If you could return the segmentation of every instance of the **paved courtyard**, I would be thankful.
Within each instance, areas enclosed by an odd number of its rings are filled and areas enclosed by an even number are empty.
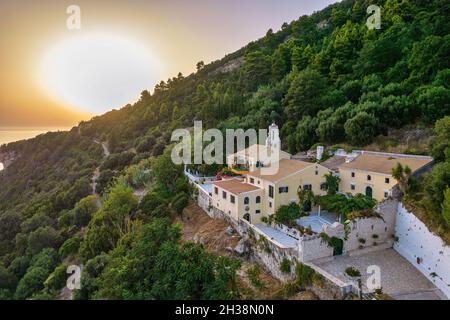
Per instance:
[[[369,253],[358,256],[336,256],[333,260],[314,264],[345,282],[349,282],[353,280],[345,273],[345,269],[349,267],[353,267],[359,270],[362,276],[363,290],[366,291],[365,283],[370,274],[367,274],[367,267],[371,265],[376,265],[380,267],[381,275],[381,284],[383,291],[396,299],[405,300],[432,300],[446,298],[441,291],[431,282],[393,249],[387,249]]]

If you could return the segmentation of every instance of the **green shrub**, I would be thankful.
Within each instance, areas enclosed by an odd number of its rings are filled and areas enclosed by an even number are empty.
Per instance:
[[[449,161],[436,164],[430,172],[424,175],[424,179],[423,183],[425,194],[427,200],[427,210],[437,213],[441,212],[445,197],[445,190],[450,187],[450,161]]]
[[[73,254],[77,253],[80,247],[83,238],[75,236],[77,237],[70,238],[65,241],[60,247],[58,252],[61,259],[64,259],[70,255]]]
[[[32,295],[30,299],[33,300],[54,300],[56,296],[56,292],[54,291],[50,291],[43,289],[45,290],[43,290]]]
[[[188,206],[189,202],[189,197],[184,193],[180,193],[176,195],[172,201],[171,205],[174,210],[179,214],[181,214],[186,207]]]
[[[16,291],[15,298],[19,300],[23,300],[28,298],[32,296],[33,294],[38,292],[44,288],[44,282],[47,278],[49,274],[49,271],[42,267],[32,267],[19,282]]]
[[[324,277],[320,274],[316,272],[314,272],[311,279],[312,285],[319,287],[324,287],[325,283],[325,281]]]
[[[316,272],[310,267],[301,263],[297,263],[296,270],[296,280],[299,286],[304,287],[311,285],[314,273]]]
[[[31,258],[30,256],[26,255],[24,256],[20,256],[15,258],[11,263],[8,268],[8,270],[12,272],[19,279],[23,277],[23,276],[26,272],[30,264]]]
[[[255,288],[259,288],[259,289],[263,287],[263,285],[260,279],[260,277],[261,271],[259,266],[257,265],[252,266],[254,267],[249,268],[246,272],[246,274],[251,283]]]
[[[21,225],[21,231],[25,233],[29,233],[41,227],[47,227],[52,225],[53,221],[49,216],[42,212],[39,212],[23,222]]]
[[[185,176],[182,176],[177,179],[175,183],[175,191],[179,193],[182,192],[189,194],[191,190],[191,188],[187,179]]]
[[[67,270],[67,266],[65,265],[61,265],[57,267],[56,267],[46,280],[44,284],[47,289],[52,290],[59,290],[65,286],[66,284],[67,276],[68,276],[66,272]]]
[[[103,253],[87,261],[83,269],[81,280],[81,286],[80,290],[74,290],[74,300],[85,300],[90,299],[92,294],[99,289],[100,283],[98,279],[105,268],[108,264],[110,260],[110,255]]]
[[[11,300],[13,299],[13,295],[11,291],[7,289],[1,289],[0,287],[0,300],[2,301],[7,300]]]
[[[291,271],[291,263],[288,259],[284,258],[280,265],[280,270],[282,273],[289,274]]]
[[[376,204],[376,200],[361,194],[358,194],[354,196],[348,196],[341,194],[335,194],[333,195],[327,195],[319,197],[316,200],[318,204],[322,206],[326,210],[342,215],[346,219],[344,220],[350,219],[349,220],[360,217],[377,216],[372,209]]]
[[[34,231],[29,234],[28,239],[28,249],[31,254],[35,254],[39,252],[44,248],[49,248],[47,247],[56,248],[61,244],[61,237],[58,231],[51,227],[40,227]]]
[[[382,294],[383,294],[383,290],[380,286],[380,288],[376,288],[374,291],[374,293],[379,295]]]
[[[156,218],[162,218],[167,217],[170,212],[170,211],[166,204],[162,204],[160,205],[152,211],[151,216],[151,217]]]
[[[7,269],[4,266],[0,265],[0,288],[5,289],[13,290],[15,287],[17,283],[17,279],[15,275]]]
[[[378,120],[374,115],[363,112],[359,112],[352,118],[347,120],[344,126],[347,140],[353,145],[361,146],[370,143],[377,132],[377,129],[379,125]]]
[[[340,177],[336,176],[331,173],[325,175],[327,192],[328,195],[335,195],[338,190],[339,184],[341,180]]]
[[[291,281],[282,285],[279,289],[274,292],[271,298],[274,299],[287,299],[291,297],[300,291],[301,289],[296,281]]]
[[[275,222],[283,224],[290,226],[295,224],[295,220],[301,217],[301,215],[300,208],[298,204],[294,202],[293,202],[288,205],[284,205],[279,208],[276,212],[274,216],[274,218]]]
[[[52,270],[55,268],[57,260],[57,254],[55,250],[51,248],[46,248],[33,257],[30,264],[30,268],[39,267],[41,267],[50,272]]]
[[[148,215],[152,215],[152,212],[159,206],[165,202],[164,200],[158,193],[154,192],[149,192],[144,195],[139,204],[138,207],[143,213]]]
[[[15,298],[20,300],[30,298],[34,294],[40,291],[44,288],[44,283],[56,265],[57,258],[57,254],[55,250],[51,248],[44,249],[31,260],[30,266],[27,270],[26,274],[21,278],[18,284],[16,289]]]
[[[360,277],[361,275],[360,271],[353,267],[349,267],[345,269],[345,273],[350,276],[353,277]]]
[[[450,228],[450,189],[448,186],[444,192],[444,200],[442,204],[442,216],[444,219],[446,223],[448,228]]]
[[[91,195],[80,200],[76,205],[73,211],[73,222],[76,226],[81,227],[86,226],[89,222],[93,214],[99,209],[97,205],[97,196]]]

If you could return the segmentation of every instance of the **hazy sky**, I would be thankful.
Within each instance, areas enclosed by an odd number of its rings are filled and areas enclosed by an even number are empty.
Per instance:
[[[0,127],[29,126],[59,126],[74,125],[80,120],[136,100],[143,89],[152,89],[156,83],[180,72],[187,75],[194,71],[196,62],[202,60],[206,63],[220,58],[263,36],[270,27],[277,31],[283,22],[289,22],[303,15],[319,10],[336,1],[328,0],[178,0],[79,1],[43,0],[38,1],[10,0],[0,0]],[[69,16],[66,12],[68,5],[78,5],[81,9],[81,30],[67,30],[66,21]]]

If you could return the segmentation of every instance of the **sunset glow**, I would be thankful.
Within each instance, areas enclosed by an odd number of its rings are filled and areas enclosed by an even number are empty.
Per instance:
[[[81,111],[96,114],[124,105],[137,99],[143,88],[150,88],[161,78],[160,63],[152,54],[149,49],[129,37],[105,33],[91,33],[84,35],[76,35],[68,37],[56,44],[47,51],[39,67],[39,76],[45,89],[52,97]]]
[[[143,90],[152,91],[157,83],[175,76],[180,72],[187,76],[196,70],[196,63],[202,60],[206,63],[219,59],[224,55],[239,49],[250,41],[262,37],[270,27],[277,31],[282,24],[319,9],[336,0],[301,1],[288,0],[281,3],[271,0],[186,1],[182,0],[137,2],[132,5],[119,1],[100,2],[83,0],[75,2],[81,11],[81,29],[72,31],[67,28],[68,3],[54,0],[45,0],[37,2],[22,0],[7,0],[2,2],[0,13],[0,84],[0,127],[71,126],[112,109],[118,109],[137,100]]]

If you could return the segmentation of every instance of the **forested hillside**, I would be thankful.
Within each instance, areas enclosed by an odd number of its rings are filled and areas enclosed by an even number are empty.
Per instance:
[[[138,152],[160,153],[174,128],[192,126],[195,119],[202,119],[207,126],[220,127],[266,128],[273,119],[282,127],[282,139],[291,152],[307,149],[316,142],[329,143],[348,142],[353,145],[365,145],[378,134],[386,133],[388,128],[420,123],[431,126],[436,120],[449,113],[449,23],[445,15],[449,8],[448,1],[376,1],[382,8],[382,29],[368,30],[365,23],[367,18],[366,9],[373,1],[344,1],[337,5],[331,6],[309,17],[305,16],[290,24],[284,24],[279,32],[268,31],[266,36],[224,59],[203,67],[195,74],[188,77],[180,75],[156,86],[153,96],[144,90],[140,101],[136,104],[94,119],[90,122],[91,128],[86,133],[107,135],[114,143],[115,151],[123,151],[135,146]],[[243,65],[228,72],[221,72],[227,65],[244,57]]]
[[[82,123],[69,133],[55,133],[1,147],[2,152],[17,152],[18,158],[8,169],[0,173],[0,298],[55,298],[65,283],[66,265],[84,263],[82,289],[76,292],[75,298],[114,298],[127,299],[178,298],[231,299],[240,297],[236,276],[239,261],[213,255],[199,245],[180,242],[180,229],[171,222],[186,206],[192,193],[179,167],[172,164],[167,149],[173,129],[193,126],[193,120],[203,120],[204,128],[265,128],[274,120],[281,128],[281,138],[285,149],[292,153],[307,150],[316,143],[364,147],[378,137],[388,136],[392,129],[424,128],[433,133],[431,146],[421,150],[411,148],[410,152],[431,153],[439,163],[420,185],[415,183],[407,197],[411,204],[424,212],[423,218],[442,235],[448,235],[450,226],[450,117],[450,88],[450,3],[445,0],[400,1],[346,0],[282,26],[278,32],[268,31],[266,36],[212,64],[197,63],[197,72],[186,77],[180,74],[157,85],[152,93],[144,90],[138,102]],[[377,3],[381,8],[381,29],[368,30],[366,8]],[[91,190],[90,180],[97,166],[101,168],[97,189],[101,197],[101,204]],[[111,154],[103,162],[101,148],[94,140],[107,141]],[[149,192],[140,200],[132,192],[143,188]]]

